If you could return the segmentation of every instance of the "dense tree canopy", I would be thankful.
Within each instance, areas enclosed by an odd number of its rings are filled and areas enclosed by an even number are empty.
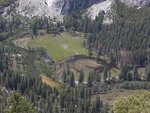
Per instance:
[[[10,96],[8,100],[8,104],[5,110],[5,113],[36,113],[36,109],[34,107],[32,103],[31,105],[31,102],[20,94],[15,92],[13,92]]]
[[[149,27],[150,19],[150,8],[143,8],[139,9],[128,7],[117,0],[112,6],[112,11],[108,14],[113,20],[113,24],[103,24],[105,12],[100,12],[98,16],[93,20],[87,15],[83,15],[83,12],[73,12],[77,9],[82,9],[86,0],[80,0],[77,4],[75,0],[70,0],[72,5],[71,15],[64,17],[64,22],[60,23],[52,22],[48,17],[34,17],[30,19],[23,18],[19,15],[12,15],[12,17],[9,21],[0,15],[0,88],[3,90],[0,90],[0,113],[4,113],[3,109],[6,108],[5,113],[35,113],[34,106],[37,108],[37,113],[59,113],[57,112],[66,113],[108,113],[107,105],[104,104],[102,100],[98,95],[100,93],[105,93],[109,90],[118,89],[150,89],[150,66],[150,25]],[[108,57],[108,58],[104,66],[100,69],[91,69],[87,75],[81,70],[78,78],[79,84],[75,84],[76,77],[76,73],[73,72],[69,65],[63,67],[62,75],[57,74],[55,67],[57,65],[53,59],[46,53],[46,49],[42,48],[30,49],[32,48],[21,48],[14,45],[14,39],[22,38],[24,36],[30,36],[33,38],[38,35],[44,35],[38,31],[46,31],[47,34],[51,33],[56,35],[63,31],[63,27],[67,31],[75,32],[76,31],[84,33],[84,47],[88,49],[89,59],[95,56],[96,63],[102,63],[101,57]],[[144,94],[125,97],[121,97],[117,99],[113,108],[114,113],[134,113],[141,112],[147,113],[150,109],[149,103],[150,99],[150,92],[145,92]],[[61,81],[64,83],[64,87],[60,90],[48,86],[42,82],[40,74],[45,74],[53,80]],[[110,70],[112,66],[119,70],[119,79],[112,78]],[[145,72],[144,77],[138,70],[138,68],[144,68]],[[10,0],[0,0],[0,4],[5,3],[9,4]],[[7,102],[7,97],[11,91],[16,91],[20,93],[13,92],[8,101]],[[93,99],[93,95],[97,94],[96,99]],[[99,0],[93,0],[96,4]],[[92,5],[91,0],[87,1]],[[50,61],[48,64],[45,60]]]
[[[114,108],[114,113],[148,113],[150,110],[150,92],[145,92],[142,94],[137,94],[132,96],[122,97],[117,98],[114,105],[113,110]]]

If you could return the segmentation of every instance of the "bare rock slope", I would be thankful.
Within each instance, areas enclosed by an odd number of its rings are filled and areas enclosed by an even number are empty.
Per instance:
[[[141,7],[150,6],[150,0],[120,0],[123,2],[127,5],[132,7],[135,6]]]
[[[49,17],[61,19],[62,17],[61,11],[63,6],[63,1],[61,0],[19,0],[19,6],[17,8],[17,12],[22,15],[25,16],[29,17],[38,16],[47,16]]]
[[[19,5],[17,9],[17,12],[22,15],[30,17],[37,16],[46,16],[60,20],[64,17],[63,16],[68,14],[72,11],[80,10],[84,10],[86,9],[88,13],[91,17],[93,19],[95,18],[97,14],[101,11],[105,11],[106,12],[110,10],[110,7],[114,0],[19,0]],[[139,6],[137,7],[149,6],[150,4],[150,0],[120,0],[123,2],[127,5],[130,6]]]

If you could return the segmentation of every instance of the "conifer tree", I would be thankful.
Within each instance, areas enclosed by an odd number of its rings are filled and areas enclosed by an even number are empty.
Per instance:
[[[75,73],[71,72],[70,79],[70,86],[74,87],[75,85],[75,79],[74,74]]]
[[[96,113],[99,113],[100,112],[101,104],[100,98],[97,96],[95,105],[95,109]]]
[[[82,83],[84,80],[84,75],[83,70],[80,71],[79,80],[78,79],[79,83]]]
[[[120,74],[119,79],[122,80],[128,80],[128,75],[127,77],[128,69],[127,64],[125,64],[121,63],[120,66],[121,64],[120,69],[121,67],[120,72]]]
[[[135,64],[133,71],[134,80],[141,80],[140,76],[138,72],[137,66]]]
[[[33,35],[37,36],[37,24],[35,22],[32,27],[32,33]]]
[[[103,73],[104,73],[103,77],[104,81],[106,81],[108,77],[108,70],[107,66],[104,66]]]
[[[150,63],[146,68],[146,73],[145,71],[146,75],[146,80],[149,81],[150,81]]]
[[[67,76],[65,68],[63,68],[63,75],[62,73],[63,79],[63,83],[66,83],[67,81]]]
[[[91,72],[89,72],[89,74],[87,84],[91,87],[92,86],[93,78],[91,74]]]
[[[16,92],[13,92],[10,96],[8,101],[8,105],[6,106],[5,113],[36,113],[36,109],[34,107],[32,103],[29,103],[31,102],[20,94]]]

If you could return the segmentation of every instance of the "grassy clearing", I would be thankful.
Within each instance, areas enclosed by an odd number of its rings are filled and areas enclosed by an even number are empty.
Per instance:
[[[113,106],[115,101],[117,97],[121,97],[128,96],[136,94],[141,94],[145,91],[147,90],[120,90],[122,91],[118,90],[112,90],[110,91],[105,94],[101,94],[97,95],[100,96],[100,97],[106,105],[106,102],[109,106]],[[93,98],[94,99],[98,96],[96,95],[94,95]]]
[[[31,47],[35,48],[36,47],[42,47],[46,48],[47,51],[49,55],[53,57],[56,61],[63,60],[68,57],[71,56],[79,54],[85,54],[87,53],[85,48],[82,47],[83,39],[83,37],[74,37],[66,33],[62,33],[62,34],[54,36],[55,35],[50,34],[46,34],[42,36],[37,36],[39,37],[35,38],[29,42],[28,41],[28,46]]]
[[[89,75],[89,72],[92,71],[97,68],[103,68],[103,64],[98,64],[95,60],[89,59],[80,59],[72,62],[69,62],[70,71],[74,73],[75,77],[76,82],[77,81],[79,77],[81,71],[85,72],[84,73],[84,80],[86,83]],[[62,74],[63,72],[63,68],[68,66],[66,65],[68,64],[62,64],[64,65],[60,67],[62,68],[58,68],[57,71],[57,72]]]
[[[99,75],[102,76],[103,76],[104,72],[103,74],[103,69],[105,65],[105,62],[97,63],[96,60],[90,59],[79,59],[81,60],[77,60],[73,62],[70,62],[69,64],[71,72],[73,72],[75,75],[75,80],[78,80],[80,72],[81,71],[85,72],[84,73],[84,80],[86,83],[89,75],[90,70],[92,72],[94,70],[98,70],[100,71]],[[108,71],[108,75],[110,73],[112,77],[119,78],[120,70],[114,67],[113,67]],[[60,69],[59,67],[57,71],[62,74],[63,72],[63,68],[67,66],[67,64],[64,64]]]
[[[71,66],[75,68],[73,69],[76,69],[80,71],[83,70],[84,74],[84,80],[87,81],[89,75],[89,71],[93,71],[94,68],[99,67],[103,68],[103,65],[101,64],[97,64],[96,61],[89,59],[83,59],[81,60],[77,60],[76,62],[72,63],[72,65]],[[78,74],[78,76],[76,78],[77,81],[79,77],[79,74],[79,73],[77,73],[77,70],[76,73],[77,74]]]
[[[91,68],[95,68],[99,66],[101,66],[101,65],[96,63],[96,61],[88,59],[84,59],[80,60],[77,60],[74,64],[75,67],[79,69],[85,68],[89,68],[87,67]]]
[[[54,87],[58,89],[64,86],[63,85],[63,84],[60,83],[53,80],[46,76],[42,75],[41,78],[42,78],[42,82],[53,88],[54,88]]]
[[[14,39],[14,43],[17,47],[18,46],[22,48],[27,48],[28,41],[29,43],[31,40],[31,38],[27,37],[24,38],[19,39],[15,40]]]

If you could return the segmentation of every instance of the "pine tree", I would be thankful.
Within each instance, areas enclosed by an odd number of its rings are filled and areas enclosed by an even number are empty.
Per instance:
[[[103,77],[104,81],[107,81],[108,75],[108,70],[107,66],[104,66],[103,73],[104,73]]]
[[[98,62],[100,58],[101,50],[101,48],[99,48],[97,53],[96,60]]]
[[[95,105],[95,109],[96,113],[99,113],[100,112],[101,104],[100,98],[97,96]]]
[[[146,75],[146,80],[149,81],[150,81],[150,63],[146,68],[146,73],[145,71]]]
[[[100,74],[97,72],[96,75],[96,82],[100,82],[101,80]]]
[[[48,20],[47,22],[46,29],[46,33],[49,34],[50,30],[50,26]]]
[[[74,74],[75,73],[71,72],[70,79],[70,86],[74,87],[75,85],[75,79]]]
[[[78,79],[79,83],[82,83],[84,80],[84,75],[83,70],[80,71],[79,80]]]
[[[67,64],[66,71],[67,71],[67,75],[70,75],[70,71],[69,64]]]
[[[32,33],[33,35],[37,36],[37,24],[35,22],[32,27]]]
[[[134,79],[132,73],[128,72],[130,73],[127,74],[128,78],[129,81],[133,81]]]
[[[24,97],[20,94],[16,92],[13,92],[10,96],[8,101],[8,105],[6,106],[5,113],[37,113],[35,107],[34,109],[33,104],[31,104],[29,100]]]
[[[89,57],[91,57],[93,54],[92,49],[89,49],[88,52]]]
[[[127,64],[122,64],[121,62],[120,66],[121,64],[120,68],[121,68],[119,79],[122,80],[128,80],[128,75],[127,77],[128,69]]]
[[[92,85],[93,79],[92,75],[93,77],[92,72],[89,72],[88,80],[87,83],[90,88]]]
[[[134,66],[133,72],[134,80],[141,80],[140,76],[138,72],[137,66]]]
[[[65,68],[63,68],[63,75],[62,73],[63,79],[63,80],[64,85],[67,81],[67,76]]]

